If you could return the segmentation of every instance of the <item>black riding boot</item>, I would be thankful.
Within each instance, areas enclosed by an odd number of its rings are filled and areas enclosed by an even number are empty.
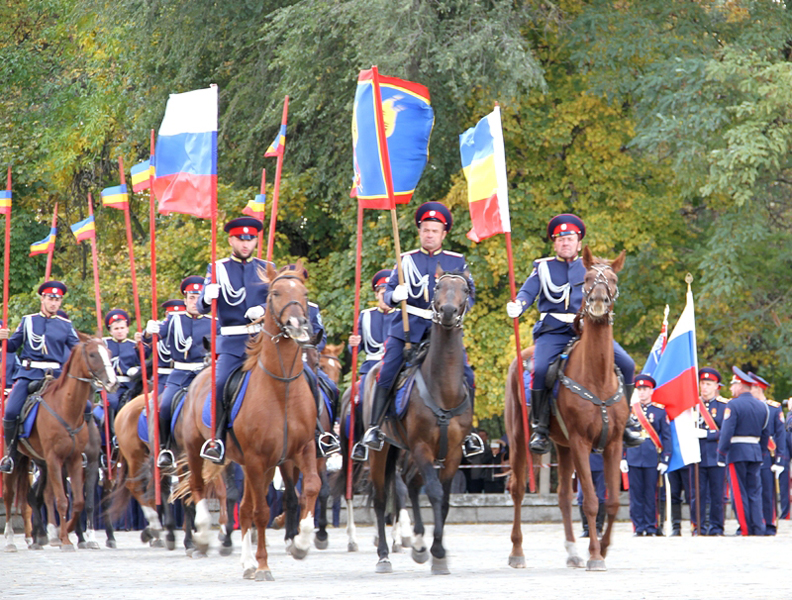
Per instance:
[[[484,445],[483,441],[478,434],[472,431],[465,439],[463,443],[463,455],[467,458],[481,454],[484,452]],[[475,388],[468,388],[470,401],[473,412],[475,411]]]
[[[658,522],[656,532],[656,536],[661,537],[665,536],[664,530],[664,526],[666,515],[666,505],[664,500],[658,502]],[[664,494],[663,488],[661,490]]]
[[[598,537],[601,537],[604,529],[604,525],[606,514],[606,510],[605,503],[599,503],[598,507],[598,511],[596,517],[596,523],[597,533]]]
[[[375,391],[372,403],[371,414],[370,427],[365,433],[361,442],[365,446],[375,451],[381,450],[384,442],[384,436],[380,428],[386,411],[388,395],[389,390],[379,385],[375,385]]]
[[[632,428],[639,428],[640,424],[632,412],[630,402],[635,388],[635,384],[625,384],[625,392],[627,404],[630,411],[623,435],[623,445],[626,447],[636,447],[641,445],[644,441],[638,432]]]
[[[224,464],[225,460],[225,450],[226,422],[227,412],[221,398],[216,398],[216,438],[205,441],[201,449],[200,456],[203,458],[220,465]]]
[[[550,402],[549,393],[544,390],[531,390],[531,426],[533,431],[530,440],[529,445],[531,452],[539,454],[546,454],[550,449],[549,431],[550,417]]]
[[[673,537],[681,537],[682,504],[673,504],[672,502],[671,509],[672,532],[671,535]]]
[[[581,518],[582,530],[581,538],[586,538],[590,536],[589,529],[588,520],[583,508],[582,503],[579,508]]]
[[[158,418],[159,428],[160,451],[157,460],[157,466],[161,469],[169,469],[175,466],[175,458],[171,448],[171,435],[170,420],[168,419]]]
[[[14,469],[15,463],[18,427],[19,423],[19,418],[9,420],[3,419],[4,438],[6,442],[7,452],[0,462],[0,473],[12,473]]]

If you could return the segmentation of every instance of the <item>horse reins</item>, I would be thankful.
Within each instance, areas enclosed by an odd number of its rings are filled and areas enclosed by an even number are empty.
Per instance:
[[[447,326],[442,323],[440,317],[440,313],[436,305],[437,292],[440,282],[446,278],[457,278],[462,280],[467,284],[467,279],[464,275],[460,275],[455,273],[445,273],[436,280],[433,297],[430,307],[432,311],[432,322],[442,326],[447,329],[456,328],[461,328],[463,324],[463,320],[466,314],[468,307],[468,303],[469,291],[466,297],[462,311],[455,319],[451,326]]]
[[[584,302],[581,308],[581,313],[590,314],[590,306],[591,304],[590,295],[598,284],[604,284],[606,291],[606,295],[609,302],[607,312],[610,324],[613,324],[613,314],[610,308],[619,297],[618,285],[616,286],[615,293],[611,292],[609,281],[605,275],[606,270],[612,270],[611,265],[598,264],[590,266],[596,273],[594,280],[588,289],[583,288],[584,298]]]

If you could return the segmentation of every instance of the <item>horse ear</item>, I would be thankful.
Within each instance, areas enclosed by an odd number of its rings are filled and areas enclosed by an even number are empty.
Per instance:
[[[295,272],[301,276],[302,278],[303,274],[303,270],[304,270],[302,259],[298,259],[296,263],[295,264]]]
[[[618,273],[623,267],[626,259],[626,250],[622,250],[618,257],[611,263],[611,268],[614,273]]]
[[[594,258],[592,253],[588,245],[586,245],[583,250],[582,256],[583,264],[586,270],[589,270],[594,262]]]
[[[93,338],[90,335],[80,331],[77,331],[77,335],[79,340],[84,343],[89,341],[89,340]]]
[[[468,268],[465,268],[463,272],[463,276],[467,279],[470,280],[470,272]]]
[[[266,268],[266,278],[268,282],[273,281],[277,275],[277,272],[273,263],[268,261]]]
[[[438,263],[436,267],[435,277],[437,278],[441,277],[444,273],[444,271],[441,266],[439,262]]]

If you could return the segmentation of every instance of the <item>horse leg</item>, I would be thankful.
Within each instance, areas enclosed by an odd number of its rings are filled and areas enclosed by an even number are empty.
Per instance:
[[[38,476],[34,481],[33,485],[28,488],[27,497],[30,510],[33,540],[29,545],[29,549],[36,550],[41,550],[48,543],[47,526],[43,517],[45,480],[42,476],[41,470],[37,469]]]
[[[8,475],[2,475],[3,481],[3,500],[5,509],[5,513],[6,520],[4,532],[5,542],[5,552],[17,552],[17,548],[14,541],[14,532],[12,522],[12,515],[14,496],[14,490],[16,473],[12,473]]]
[[[292,461],[287,461],[280,469],[284,487],[283,497],[282,501],[283,509],[284,537],[286,544],[287,553],[290,553],[293,545],[293,539],[298,534],[300,509],[295,484],[299,474],[295,472]]]
[[[85,501],[86,523],[86,534],[87,540],[84,548],[93,549],[99,549],[99,545],[95,536],[95,509],[96,489],[99,477],[98,457],[96,460],[90,460],[87,467],[85,477]]]
[[[190,489],[195,505],[195,515],[194,519],[195,531],[193,538],[195,549],[193,557],[205,557],[209,548],[211,521],[207,500],[204,496],[204,484],[202,472],[203,462],[199,455],[199,449],[187,452],[190,477]]]
[[[84,480],[81,453],[71,459],[67,467],[72,487],[72,514],[64,533],[62,526],[62,538],[67,537],[68,532],[74,531],[82,516],[83,511],[85,507],[84,484]]]
[[[62,464],[50,455],[47,459],[47,472],[49,475],[47,479],[47,487],[50,491],[54,504],[60,519],[60,533],[59,538],[61,549],[65,551],[73,551],[74,547],[69,539],[68,533],[69,533],[67,517],[69,506],[68,498],[66,492],[62,475]],[[54,514],[49,517],[54,520]]]
[[[395,451],[386,443],[379,452],[369,452],[370,476],[373,493],[373,503],[377,524],[377,547],[378,561],[375,569],[375,573],[392,573],[393,569],[389,559],[389,549],[386,537],[386,520],[387,486],[388,479],[387,474],[388,468],[394,468],[392,464],[393,459],[390,454]]]
[[[254,579],[256,574],[257,565],[252,548],[252,536],[253,512],[254,498],[252,492],[252,484],[248,484],[249,480],[247,470],[243,468],[246,483],[244,489],[239,511],[240,530],[242,535],[241,550],[241,561],[243,569],[243,578],[248,579]],[[269,516],[269,506],[268,508],[268,518]],[[273,477],[270,475],[269,480]]]
[[[311,441],[305,444],[302,452],[295,457],[296,466],[302,474],[301,511],[298,534],[294,539],[294,544],[292,550],[292,556],[297,559],[301,559],[306,556],[310,547],[311,534],[314,530],[314,520],[313,513],[322,483],[317,471],[316,450],[312,435]]]
[[[269,507],[266,501],[266,492],[273,475],[270,469],[265,470],[258,460],[254,465],[249,460],[245,470],[245,489],[243,503],[247,504],[243,513],[247,513],[251,509],[247,506],[252,499],[252,513],[258,534],[257,547],[255,557],[256,566],[252,577],[257,581],[272,581],[274,578],[268,566],[268,556],[266,548],[266,528],[269,518]],[[243,577],[249,578],[249,573],[246,567],[246,546],[248,552],[252,549],[251,534],[249,527],[249,514],[245,515],[247,529],[244,533],[243,542]],[[293,492],[293,486],[290,486]]]
[[[508,490],[513,502],[513,523],[511,535],[512,549],[508,559],[508,565],[513,568],[526,568],[526,562],[522,546],[523,538],[521,527],[521,507],[526,488],[526,475],[527,471],[526,444],[516,436],[512,444],[510,461],[511,465],[511,474],[508,485]]]
[[[420,509],[420,482],[419,477],[414,476],[408,485],[408,493],[410,498],[413,511],[413,517],[414,523],[413,530],[414,536],[412,542],[412,550],[411,554],[414,561],[420,564],[424,563],[428,560],[429,554],[423,539],[425,530]]]
[[[446,553],[442,543],[444,526],[443,512],[444,490],[434,467],[431,454],[426,444],[422,443],[413,449],[413,459],[422,475],[424,483],[424,487],[432,507],[434,518],[433,543],[430,549],[433,559],[432,574],[448,574]]]
[[[161,485],[162,511],[163,524],[166,531],[165,542],[165,547],[170,551],[174,550],[176,541],[175,534],[175,522],[173,504],[168,499],[170,495],[171,483],[171,479],[170,475],[162,475],[160,485]]]
[[[567,567],[584,567],[582,558],[578,555],[573,531],[571,510],[572,494],[572,477],[573,469],[571,449],[567,447],[556,445],[558,457],[558,499],[565,531],[565,546],[567,553]]]
[[[319,471],[321,484],[315,508],[316,514],[316,522],[317,530],[314,537],[314,544],[317,549],[325,549],[328,547],[327,520],[327,505],[330,494],[330,488],[326,468],[326,459],[317,460]]]
[[[411,523],[409,513],[406,508],[407,504],[408,490],[403,478],[401,472],[397,470],[395,477],[394,485],[396,494],[398,515],[397,524],[398,524],[398,542],[401,548],[406,548],[411,547],[412,543],[411,534]],[[394,545],[397,541],[396,538],[394,538]]]
[[[100,503],[102,510],[102,514],[105,515],[104,519],[106,538],[105,546],[112,549],[117,548],[117,543],[114,536],[114,530],[112,520],[109,515],[109,510],[111,501],[110,496],[112,484],[108,477],[105,476],[101,489]],[[107,473],[105,469],[104,473]]]
[[[583,511],[589,525],[589,531],[595,533],[589,536],[589,560],[587,564],[587,571],[606,571],[604,560],[600,550],[600,542],[596,534],[596,516],[598,508],[598,500],[590,471],[589,448],[583,444],[580,439],[570,440],[571,446],[571,452],[578,475],[578,484],[582,486],[583,494]],[[570,510],[571,508],[571,484],[570,486]]]
[[[229,497],[227,483],[228,468],[225,468],[221,477],[217,480],[216,489],[220,508],[219,521],[220,530],[218,538],[221,543],[219,552],[221,556],[227,556],[231,555],[233,548],[231,537],[231,533],[233,530],[233,524],[229,525],[230,520],[228,516],[233,514],[233,502],[229,510]]]
[[[618,467],[622,454],[622,447],[621,438],[617,436],[617,439],[610,444],[604,451],[604,471],[607,493],[606,505],[607,523],[601,541],[601,554],[604,559],[611,542],[612,527],[617,515],[619,509],[620,475]]]

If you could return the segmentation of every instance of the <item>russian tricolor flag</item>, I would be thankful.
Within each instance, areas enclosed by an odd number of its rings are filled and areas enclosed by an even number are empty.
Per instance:
[[[496,106],[494,111],[479,121],[477,125],[469,129],[459,136],[462,166],[468,185],[468,196],[472,227],[466,236],[476,243],[496,234],[510,232],[510,221],[508,201],[508,187],[500,108]]]
[[[211,218],[213,202],[216,197],[217,169],[218,87],[212,87],[179,94],[170,94],[156,144],[154,189],[158,202],[159,212],[167,214],[173,212],[193,215],[200,218]]]
[[[671,335],[654,371],[653,377],[657,383],[652,400],[665,406],[666,412],[671,423],[673,446],[669,467],[669,472],[689,464],[700,462],[700,448],[696,431],[696,420],[693,408],[698,405],[697,360],[694,307],[692,291],[688,289],[685,307]]]

